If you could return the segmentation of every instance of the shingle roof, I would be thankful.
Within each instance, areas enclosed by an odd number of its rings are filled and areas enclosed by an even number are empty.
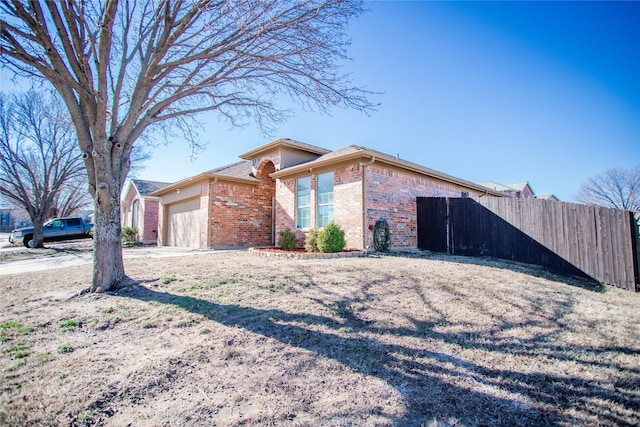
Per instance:
[[[280,138],[249,151],[240,155],[239,157],[246,160],[249,160],[259,155],[264,152],[280,146],[289,147],[302,151],[319,155],[325,154],[331,151],[324,148],[287,138]]]
[[[351,154],[361,152],[366,148],[353,145],[347,147],[330,152],[320,156],[316,159],[310,160],[309,163],[312,162],[322,161],[329,160],[335,158],[339,158]]]
[[[258,179],[253,176],[252,169],[252,161],[241,161],[236,163],[235,163],[210,170],[204,173],[226,176],[233,178],[252,179]]]
[[[141,180],[137,179],[133,179],[132,181],[137,189],[141,196],[148,196],[152,193],[166,186],[170,185],[170,183],[162,182]]]

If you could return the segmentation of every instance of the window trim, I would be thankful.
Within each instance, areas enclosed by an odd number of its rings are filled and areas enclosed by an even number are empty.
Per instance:
[[[312,189],[312,176],[304,176],[296,179],[295,197],[295,225],[296,229],[301,230],[307,229],[311,228],[312,220],[311,216],[312,210],[312,199],[311,195]],[[300,188],[300,182],[303,180],[308,180],[308,184],[307,187],[308,193],[301,196],[299,192]],[[303,209],[305,213],[308,212],[308,224],[301,224],[300,218],[301,216],[300,214]],[[307,204],[300,206],[300,197],[308,197],[308,206]]]
[[[315,224],[317,228],[323,228],[334,220],[335,212],[335,171],[330,171],[320,174],[316,174],[316,184],[315,211],[316,213]],[[331,174],[331,192],[320,193],[320,184],[321,176],[326,176]],[[329,206],[333,207],[331,216],[330,220],[320,226],[320,218],[321,220],[320,209],[322,207],[327,207]],[[331,194],[331,203],[320,203],[320,197],[325,194]]]

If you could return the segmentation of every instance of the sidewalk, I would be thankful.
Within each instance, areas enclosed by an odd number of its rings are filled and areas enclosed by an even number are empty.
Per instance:
[[[93,253],[89,253],[85,252],[74,255],[70,255],[22,260],[0,263],[0,275],[16,274],[37,271],[88,264],[93,261]],[[158,247],[154,246],[146,248],[123,249],[123,258],[127,259],[144,257],[161,258],[168,257],[187,256],[202,253],[212,252],[215,250],[206,250],[189,248],[167,247]]]

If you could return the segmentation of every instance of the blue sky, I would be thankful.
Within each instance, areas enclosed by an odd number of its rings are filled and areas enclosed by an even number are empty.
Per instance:
[[[349,31],[352,41],[345,70],[351,73],[355,83],[383,93],[371,98],[382,105],[370,117],[358,112],[335,109],[330,116],[300,110],[268,137],[253,126],[237,131],[212,114],[201,117],[207,128],[200,138],[208,147],[192,162],[187,144],[178,142],[154,149],[152,158],[137,176],[142,179],[172,182],[239,160],[238,155],[281,136],[335,150],[352,144],[367,146],[470,181],[490,180],[506,184],[528,180],[538,195],[552,193],[569,202],[584,181],[612,167],[630,168],[640,163],[640,24],[640,2],[403,2],[365,2],[370,10],[351,24]]]
[[[210,145],[191,163],[187,147],[177,144],[157,149],[139,178],[172,182],[238,160],[238,155],[278,137],[290,138],[335,150],[352,144],[370,147],[470,181],[494,180],[503,184],[528,181],[538,195],[553,193],[568,202],[586,179],[611,167],[629,168],[640,163],[640,24],[640,2],[366,2],[370,10],[350,26],[352,60],[344,67],[353,74],[354,81],[382,94],[373,98],[382,105],[370,117],[354,111],[335,110],[330,117],[300,110],[268,138],[252,127],[239,131],[207,115],[207,131],[202,138]]]

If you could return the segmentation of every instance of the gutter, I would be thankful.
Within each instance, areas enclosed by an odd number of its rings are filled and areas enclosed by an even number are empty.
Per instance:
[[[360,165],[362,168],[362,249],[366,249],[367,237],[367,200],[366,173],[367,167],[371,165],[376,161],[376,157],[372,156],[368,162],[361,162]]]
[[[225,181],[241,183],[252,185],[256,185],[259,184],[259,180],[255,179],[239,178],[226,175],[207,173],[202,173],[182,180],[149,194],[158,197],[166,193],[171,192],[179,188],[207,179],[214,179],[214,182],[221,181]]]

